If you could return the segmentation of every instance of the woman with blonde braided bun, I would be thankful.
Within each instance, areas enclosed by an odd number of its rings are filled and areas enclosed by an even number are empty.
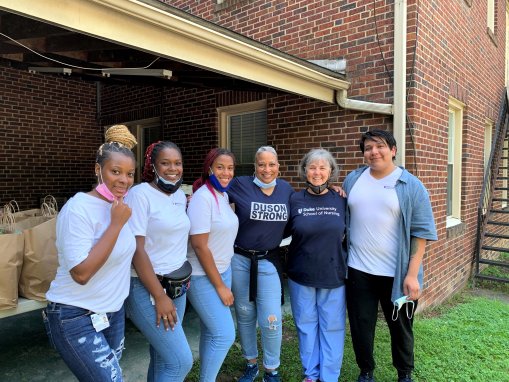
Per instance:
[[[47,293],[48,306],[43,312],[44,323],[51,343],[60,354],[67,365],[80,381],[122,381],[122,373],[119,363],[124,345],[124,312],[123,303],[129,292],[130,268],[132,257],[136,248],[135,238],[127,222],[131,215],[131,208],[122,200],[134,182],[135,160],[132,151],[136,141],[125,125],[115,125],[106,132],[106,142],[99,147],[96,158],[95,173],[98,179],[98,187],[87,193],[79,192],[67,202],[57,217],[57,245],[59,264],[56,276]]]

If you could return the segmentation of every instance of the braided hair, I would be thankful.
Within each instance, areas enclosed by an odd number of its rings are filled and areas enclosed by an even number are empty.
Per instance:
[[[131,158],[135,161],[134,153],[131,151],[137,143],[136,139],[125,125],[112,125],[105,133],[105,138],[106,142],[101,145],[98,150],[96,156],[96,162],[102,168],[104,164],[110,157],[111,153],[118,152]]]
[[[182,159],[182,153],[178,146],[174,143],[170,141],[159,141],[153,143],[147,147],[145,154],[145,159],[143,171],[142,176],[142,180],[146,182],[150,182],[154,180],[155,176],[154,171],[155,162],[158,156],[161,151],[167,148],[176,150]]]

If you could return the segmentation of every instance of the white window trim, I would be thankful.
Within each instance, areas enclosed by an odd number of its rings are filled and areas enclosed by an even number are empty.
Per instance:
[[[462,169],[462,150],[463,116],[463,110],[466,105],[458,100],[451,97],[449,100],[449,105],[448,112],[453,111],[455,115],[454,142],[454,162],[452,182],[452,215],[447,216],[446,223],[447,228],[457,225],[461,223],[461,191]]]
[[[259,111],[263,111],[267,109],[267,100],[261,100],[247,103],[239,104],[217,108],[218,118],[219,116],[219,143],[220,147],[226,148],[230,148],[229,133],[229,117],[233,115],[237,115],[245,113],[249,113]]]
[[[494,34],[495,30],[495,0],[487,0],[487,26],[490,31]]]
[[[505,37],[506,35],[505,44],[505,81],[506,87],[508,86],[509,82],[509,1],[506,0],[506,9],[505,16],[506,26],[506,30]]]
[[[488,165],[489,159],[491,155],[493,132],[494,121],[490,120],[491,119],[486,119],[485,125],[484,138],[484,172],[485,172]]]

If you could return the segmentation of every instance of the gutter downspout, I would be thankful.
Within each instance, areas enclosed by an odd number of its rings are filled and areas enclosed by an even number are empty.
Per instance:
[[[406,136],[406,52],[407,8],[407,0],[396,0],[394,12],[394,82],[393,86],[394,96],[394,104],[385,104],[348,99],[347,90],[337,90],[335,99],[338,105],[346,109],[389,115],[393,115],[393,133],[395,138],[398,143],[398,149],[396,155],[396,163],[401,166],[405,166]]]
[[[395,0],[394,18],[395,22],[394,29],[394,82],[393,86],[394,94],[394,106],[393,133],[398,145],[398,149],[396,155],[396,164],[405,167],[406,137],[406,57],[407,49],[406,45],[407,41],[406,35],[407,27],[407,0]]]

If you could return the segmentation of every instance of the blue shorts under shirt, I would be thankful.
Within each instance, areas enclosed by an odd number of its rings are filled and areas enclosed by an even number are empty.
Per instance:
[[[330,289],[343,286],[346,275],[346,250],[343,245],[345,233],[345,217],[346,199],[330,189],[326,194],[319,195],[311,194],[306,189],[292,195],[290,199],[290,217],[289,226],[292,237],[289,249],[287,272],[290,279],[302,285],[312,287]]]
[[[253,183],[253,176],[241,176],[233,179],[227,192],[231,202],[235,204],[235,211],[239,220],[239,228],[235,244],[243,249],[261,251],[270,250],[278,247],[283,239],[284,232],[289,216],[289,203],[290,197],[294,192],[293,188],[285,181],[281,179],[277,179],[277,183],[271,195],[264,194],[258,186]]]

